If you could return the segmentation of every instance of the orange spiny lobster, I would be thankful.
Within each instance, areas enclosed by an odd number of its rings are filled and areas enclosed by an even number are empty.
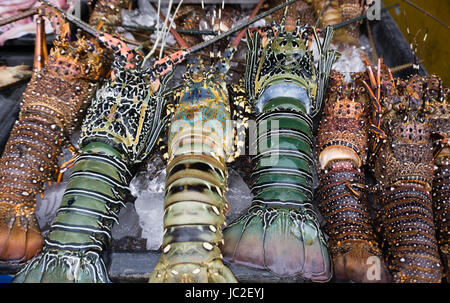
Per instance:
[[[370,209],[364,189],[365,185],[365,177],[362,167],[366,163],[369,134],[367,113],[369,106],[369,97],[364,88],[361,74],[353,74],[353,83],[345,83],[343,74],[333,71],[330,75],[330,85],[318,133],[318,155],[319,165],[318,170],[320,186],[317,192],[319,200],[319,209],[326,220],[325,231],[329,236],[328,243],[333,260],[335,277],[341,280],[350,280],[358,282],[385,282],[389,280],[389,275],[382,259],[382,253],[375,235],[371,218],[369,213]],[[372,257],[378,258],[374,262],[379,265],[379,275],[371,275]]]

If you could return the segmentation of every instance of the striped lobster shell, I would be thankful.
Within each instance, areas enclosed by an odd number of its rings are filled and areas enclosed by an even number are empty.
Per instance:
[[[245,77],[247,94],[256,116],[256,123],[254,147],[257,152],[254,158],[252,191],[255,196],[251,208],[224,230],[225,245],[223,254],[228,261],[266,270],[280,276],[291,276],[296,275],[315,281],[328,281],[331,277],[331,263],[324,236],[321,231],[317,216],[312,205],[312,171],[313,167],[312,150],[312,118],[319,112],[331,67],[338,54],[328,49],[333,32],[331,28],[325,28],[324,42],[319,44],[315,29],[307,25],[303,26],[297,25],[294,31],[285,31],[284,18],[280,25],[276,23],[264,31],[254,31],[248,38],[247,67]],[[308,48],[308,38],[313,34],[319,47],[318,70],[314,65],[312,55]]]
[[[362,167],[366,163],[369,134],[368,119],[369,97],[364,88],[361,74],[352,74],[353,83],[345,83],[344,76],[337,72],[333,71],[330,75],[330,85],[317,136],[319,185],[317,192],[319,202],[318,207],[326,222],[324,231],[329,235],[328,243],[333,260],[335,277],[340,280],[350,280],[358,282],[385,282],[389,279],[377,238],[374,232],[372,220],[369,213],[370,209],[365,190],[365,176]],[[376,267],[371,268],[374,262]]]

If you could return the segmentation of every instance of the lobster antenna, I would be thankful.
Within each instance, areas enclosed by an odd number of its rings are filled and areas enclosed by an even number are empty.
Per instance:
[[[177,42],[181,47],[185,49],[189,48],[189,46],[186,42],[180,35],[178,30],[173,27],[173,20],[175,19],[172,19],[171,25],[169,28],[170,32],[174,37]],[[162,13],[159,13],[160,18],[165,22],[165,18]],[[175,16],[178,10],[178,6],[177,9],[177,10],[174,15]],[[182,2],[181,0],[180,4]],[[153,6],[151,3],[150,4]]]
[[[417,53],[417,44],[419,43],[416,43],[416,47],[417,61],[417,65],[412,67],[419,69],[419,63],[420,59],[422,56],[423,49],[425,42],[427,38],[428,33],[428,29],[429,28],[425,27],[425,33],[421,43],[419,51]],[[419,30],[416,34],[417,37],[417,34],[422,30]],[[416,42],[416,38],[415,36],[415,40]]]
[[[239,33],[232,42],[231,45],[232,48],[236,49],[246,31],[245,27],[244,29],[239,32]],[[264,2],[264,0],[260,0],[259,2],[253,10],[249,18],[249,19],[253,19],[255,17],[259,10],[262,6]],[[225,64],[226,68],[219,68],[219,69],[221,73],[225,73],[229,68],[230,67],[229,62],[232,58],[234,54],[234,50],[229,58],[224,58],[227,63]],[[221,65],[223,64],[224,60],[221,60],[214,65],[214,69],[218,70],[217,68]]]
[[[214,43],[243,29],[255,22],[266,17],[271,14],[293,3],[298,0],[290,0],[285,3],[279,5],[265,12],[260,14],[254,18],[234,27],[228,31],[221,34],[217,36],[212,39],[198,44],[194,46],[187,50],[188,53],[193,53],[203,49]]]
[[[173,15],[171,17],[170,14],[170,8],[169,6],[168,15],[168,19],[170,23],[166,28],[164,34],[162,44],[160,48],[160,52],[159,57],[160,59],[162,56],[163,50],[167,40],[169,34],[169,30],[171,33],[173,32],[177,33],[176,32],[174,29],[174,18],[178,12],[179,9],[183,1],[184,0],[181,0],[178,5]]]
[[[428,33],[428,28],[425,28],[425,33],[420,49],[419,53],[418,51],[418,47],[417,38],[422,29],[418,29],[413,38],[408,24],[407,17],[405,10],[403,10],[403,14],[409,43],[412,55],[412,66],[418,73],[419,67],[420,59],[425,41],[427,37]]]
[[[319,22],[325,10],[325,9],[329,3],[325,4],[325,1],[327,0],[323,0],[324,4],[317,19],[314,27],[316,27],[317,28],[319,24]]]
[[[157,31],[157,35],[156,40],[152,48],[148,54],[145,57],[142,63],[142,67],[144,65],[146,61],[151,57],[156,50],[157,46],[158,46],[161,39],[163,38],[165,29],[166,29],[168,19],[166,19],[164,23],[163,28],[159,31]],[[158,0],[158,4],[157,15],[158,16],[157,21],[157,28],[159,28],[160,12],[160,10],[161,0]],[[170,0],[169,3],[168,14],[170,14],[170,11],[173,0]]]

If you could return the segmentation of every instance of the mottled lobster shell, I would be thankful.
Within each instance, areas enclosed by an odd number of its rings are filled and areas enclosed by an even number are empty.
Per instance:
[[[383,109],[379,124],[385,134],[385,138],[379,138],[382,147],[375,160],[374,172],[381,189],[377,198],[381,206],[378,215],[387,262],[395,282],[440,282],[442,278],[442,263],[439,255],[434,223],[431,192],[433,177],[433,144],[431,124],[424,116],[424,80],[419,75],[403,81],[397,79],[385,80],[381,83],[381,97],[380,104]]]

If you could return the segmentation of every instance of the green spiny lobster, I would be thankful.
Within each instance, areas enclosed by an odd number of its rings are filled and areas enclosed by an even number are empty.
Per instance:
[[[245,81],[246,92],[256,114],[257,133],[256,137],[257,154],[254,158],[253,182],[252,191],[255,196],[249,211],[224,230],[225,245],[223,251],[226,260],[252,267],[268,270],[279,276],[289,276],[296,275],[315,281],[328,281],[332,274],[331,262],[324,236],[321,231],[318,219],[312,204],[313,195],[312,172],[314,165],[312,154],[313,143],[312,138],[313,127],[312,118],[320,111],[323,96],[326,89],[331,66],[340,54],[328,49],[334,30],[330,27],[325,28],[324,42],[320,42],[315,28],[308,25],[300,26],[299,19],[294,31],[286,31],[283,18],[280,24],[274,23],[263,32],[256,31],[248,35],[248,48]],[[312,54],[308,48],[310,35],[314,35],[319,51],[318,68],[315,67]]]

